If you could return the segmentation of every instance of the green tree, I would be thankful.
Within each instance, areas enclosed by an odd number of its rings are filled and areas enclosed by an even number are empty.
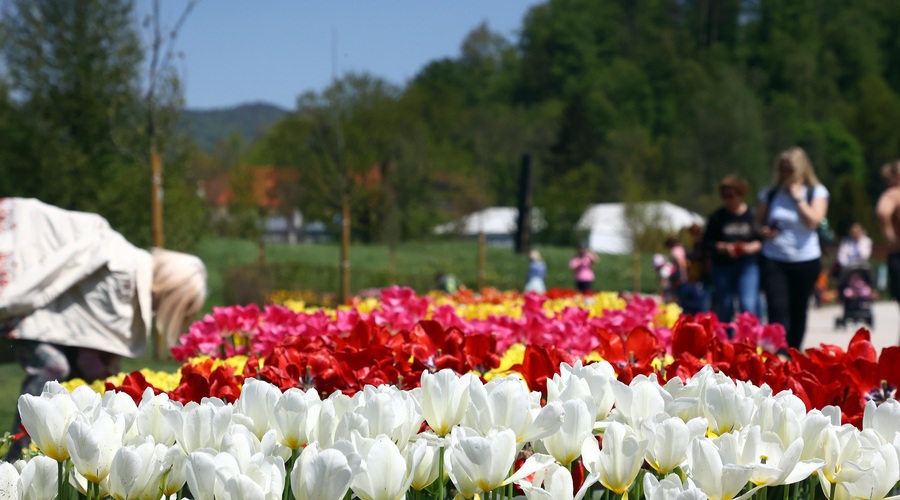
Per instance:
[[[8,39],[2,54],[9,73],[9,84],[16,97],[17,134],[11,139],[13,146],[5,152],[11,162],[8,195],[37,197],[64,208],[101,213],[133,243],[147,247],[150,243],[150,175],[146,161],[147,141],[146,112],[140,87],[143,56],[131,0],[62,2],[51,0],[12,0],[4,4],[0,29]],[[188,248],[198,237],[202,219],[186,167],[186,145],[173,131],[181,101],[181,91],[174,73],[165,73],[158,91],[162,105],[159,115],[160,147],[170,159],[177,159],[170,167],[165,185],[174,238],[168,247]]]
[[[2,23],[9,38],[4,54],[12,88],[22,97],[21,110],[29,141],[20,153],[24,162],[30,163],[33,177],[55,180],[30,186],[34,191],[18,194],[36,196],[66,208],[99,211],[107,207],[98,206],[96,193],[113,188],[112,181],[120,179],[118,169],[130,169],[140,176],[140,167],[122,161],[113,139],[111,113],[132,103],[138,94],[139,65],[142,59],[141,47],[133,24],[132,2],[90,0],[74,2],[12,0],[6,3]]]

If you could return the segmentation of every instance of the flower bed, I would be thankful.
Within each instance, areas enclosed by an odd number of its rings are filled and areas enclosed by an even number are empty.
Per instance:
[[[380,300],[373,298],[356,300],[353,304],[336,309],[308,308],[300,301],[289,301],[284,305],[267,306],[262,311],[255,305],[214,308],[214,312],[192,326],[172,351],[176,359],[183,361],[196,356],[227,357],[240,354],[265,356],[285,337],[299,336],[310,340],[323,339],[328,343],[349,334],[359,322],[397,332],[412,330],[422,320],[434,320],[445,328],[456,328],[465,336],[485,334],[494,337],[497,351],[503,352],[515,344],[555,347],[576,356],[585,356],[601,347],[602,338],[611,334],[626,339],[634,329],[647,328],[666,351],[671,349],[671,327],[679,317],[680,310],[675,305],[661,305],[652,299],[606,292],[588,296],[555,289],[544,295],[488,290],[477,296],[468,291],[452,295],[436,294],[418,297],[412,289],[393,287],[382,291]],[[762,325],[751,315],[740,315],[734,324],[714,322],[715,336],[727,341],[726,328],[733,328],[735,342],[747,341],[771,351],[785,347],[784,330],[780,325]]]
[[[23,396],[19,403],[25,426],[42,453],[16,469],[0,464],[0,492],[76,489],[97,498],[159,498],[190,490],[191,498],[474,498],[509,498],[514,492],[530,498],[595,498],[603,491],[639,498],[738,498],[756,494],[811,498],[818,490],[834,498],[883,498],[900,479],[900,404],[893,398],[900,379],[900,346],[875,352],[864,329],[855,334],[847,350],[823,345],[783,360],[759,345],[777,347],[783,344],[783,330],[744,314],[734,324],[721,324],[713,315],[677,316],[648,299],[602,294],[591,298],[556,292],[543,296],[499,292],[420,297],[402,288],[383,290],[381,300],[368,299],[334,310],[279,306],[221,308],[191,327],[175,352],[186,359],[178,374],[136,372],[106,380],[102,387],[69,389],[50,383],[41,397]]]
[[[737,382],[708,366],[684,381],[677,377],[662,386],[656,375],[635,377],[627,384],[616,379],[614,366],[604,361],[589,365],[561,363],[558,373],[547,379],[546,400],[518,377],[499,377],[485,383],[473,374],[460,375],[449,369],[423,373],[414,390],[402,390],[392,385],[370,386],[352,396],[336,392],[323,400],[315,390],[282,389],[267,382],[246,378],[233,404],[214,398],[183,404],[147,389],[138,403],[122,392],[108,392],[102,396],[83,386],[72,393],[52,382],[41,396],[21,396],[19,406],[26,427],[42,454],[18,465],[0,464],[0,492],[31,498],[63,498],[75,489],[92,498],[173,498],[187,490],[194,499],[360,498],[373,500],[407,498],[512,498],[515,487],[529,498],[576,499],[595,497],[605,491],[622,498],[745,498],[758,494],[811,499],[819,490],[834,498],[885,498],[899,479],[900,403],[893,399],[865,404],[861,430],[841,423],[841,409],[832,406],[810,411],[798,396],[748,382]]]

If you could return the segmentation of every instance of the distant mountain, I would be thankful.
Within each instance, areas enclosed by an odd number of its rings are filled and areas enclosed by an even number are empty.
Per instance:
[[[193,137],[200,148],[207,152],[211,151],[215,143],[221,139],[225,139],[235,132],[239,134],[244,141],[251,141],[257,138],[270,126],[289,111],[280,107],[266,103],[259,102],[240,105],[235,107],[203,110],[195,110],[185,109],[182,113],[180,126]]]

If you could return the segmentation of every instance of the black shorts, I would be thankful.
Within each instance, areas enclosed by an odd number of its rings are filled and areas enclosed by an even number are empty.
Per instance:
[[[593,281],[576,281],[576,288],[579,292],[584,293],[588,293],[592,291]]]
[[[888,268],[889,288],[891,295],[894,300],[900,300],[900,252],[894,252],[888,255],[887,264]]]

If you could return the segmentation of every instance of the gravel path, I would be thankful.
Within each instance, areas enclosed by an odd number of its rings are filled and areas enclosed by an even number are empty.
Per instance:
[[[835,329],[835,318],[840,317],[843,311],[842,307],[838,305],[829,305],[810,309],[807,330],[803,346],[805,348],[819,345],[823,343],[832,344],[845,349],[854,332],[862,325],[848,325],[842,329]],[[883,347],[897,345],[900,338],[900,307],[896,302],[882,301],[874,303],[873,310],[874,327],[871,331],[872,343],[879,353]]]

